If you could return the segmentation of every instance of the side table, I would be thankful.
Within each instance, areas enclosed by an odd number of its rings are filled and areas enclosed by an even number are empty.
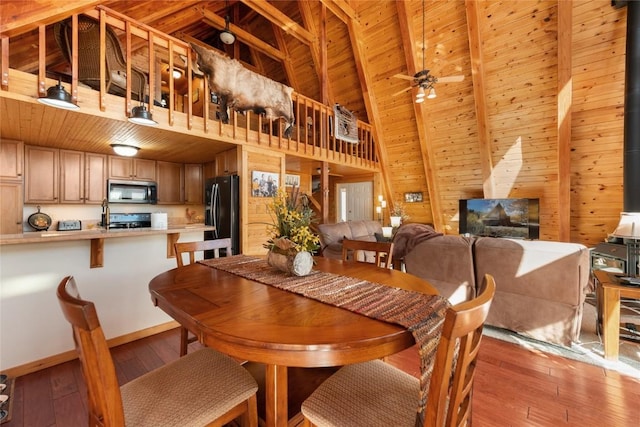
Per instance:
[[[621,285],[615,282],[615,278],[608,272],[601,270],[595,270],[598,319],[598,323],[602,325],[602,329],[604,346],[604,357],[608,360],[617,360],[619,355],[620,323],[620,301],[621,297],[633,298],[640,299],[640,287]]]

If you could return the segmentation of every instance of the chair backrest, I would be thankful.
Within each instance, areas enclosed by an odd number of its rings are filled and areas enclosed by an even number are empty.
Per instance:
[[[221,254],[219,249],[225,249],[225,255],[228,256],[232,254],[232,244],[230,238],[224,238],[222,239],[207,240],[192,242],[178,242],[174,244],[176,259],[178,267],[182,267],[185,265],[182,254],[187,253],[189,254],[189,264],[195,263],[195,252],[212,251],[214,258],[218,258]]]
[[[96,90],[100,90],[100,21],[85,15],[78,15],[78,79]],[[106,25],[106,74],[107,86],[112,80],[112,72],[121,72],[122,79],[126,79],[126,60],[119,39],[110,25]],[[54,27],[54,36],[66,60],[71,64],[72,48],[72,28],[71,19],[57,23]],[[144,73],[132,66],[131,85],[132,97],[139,99],[139,95],[145,92],[146,78]],[[122,84],[115,84],[123,90]]]
[[[81,364],[88,394],[90,425],[113,426],[123,426],[125,422],[122,400],[118,381],[113,361],[93,303],[80,299],[73,276],[67,276],[58,284],[57,295],[63,314],[72,327],[74,339]]]
[[[483,279],[481,294],[474,299],[454,306],[448,309],[445,317],[441,338],[437,349],[433,372],[429,388],[425,419],[425,426],[461,426],[471,422],[471,399],[476,361],[482,336],[482,329],[495,293],[495,282],[492,276],[488,274]]]
[[[345,261],[349,260],[359,262],[358,252],[363,252],[361,259],[366,260],[366,253],[371,252],[375,253],[375,263],[379,268],[383,262],[386,269],[392,266],[393,242],[374,242],[348,239],[344,239],[342,243],[342,260]],[[348,257],[351,252],[352,254],[351,258]]]

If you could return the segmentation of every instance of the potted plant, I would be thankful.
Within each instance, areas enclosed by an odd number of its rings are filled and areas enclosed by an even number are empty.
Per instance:
[[[279,189],[272,202],[269,206],[269,210],[273,218],[273,222],[270,226],[272,236],[264,246],[269,251],[267,260],[269,264],[279,269],[298,276],[306,275],[311,271],[313,264],[312,253],[318,249],[320,244],[319,236],[311,231],[310,225],[314,220],[314,213],[309,204],[308,197],[304,193],[298,201],[298,193],[295,187],[290,197],[284,189]]]
[[[390,210],[390,217],[391,227],[395,228],[399,227],[403,221],[409,220],[409,216],[410,215],[406,214],[405,208],[403,203],[399,202],[393,202],[393,206]]]

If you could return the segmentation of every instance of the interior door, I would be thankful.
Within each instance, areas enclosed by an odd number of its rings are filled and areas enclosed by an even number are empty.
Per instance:
[[[343,183],[337,184],[337,201],[336,205],[337,209],[336,216],[338,222],[354,220],[369,220],[373,219],[373,182],[359,182],[357,183]]]

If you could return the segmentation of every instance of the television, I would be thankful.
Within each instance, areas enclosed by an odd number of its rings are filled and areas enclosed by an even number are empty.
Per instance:
[[[524,239],[539,239],[539,199],[517,198],[506,198],[504,199],[459,199],[459,233],[465,235],[515,238]]]

